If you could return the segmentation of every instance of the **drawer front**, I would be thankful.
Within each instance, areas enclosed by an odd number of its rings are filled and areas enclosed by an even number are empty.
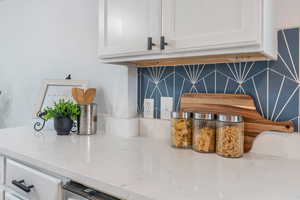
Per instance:
[[[7,193],[6,191],[5,196],[5,200],[25,200],[25,199],[18,197],[17,196],[10,193]]]
[[[6,178],[5,182],[7,186],[11,188],[18,193],[27,198],[31,200],[62,200],[62,195],[61,180],[45,174],[29,167],[11,160],[7,159],[6,172]],[[31,191],[23,191],[27,189]],[[34,186],[31,188],[28,186]],[[24,189],[20,189],[21,186]],[[16,186],[16,184],[19,185],[20,186]]]
[[[3,156],[0,156],[0,184],[4,184],[4,164],[5,166],[4,161],[5,163],[4,158]]]

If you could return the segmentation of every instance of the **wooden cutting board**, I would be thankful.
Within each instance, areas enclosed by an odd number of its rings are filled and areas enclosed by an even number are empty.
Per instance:
[[[244,151],[249,152],[257,135],[264,131],[277,131],[290,133],[294,131],[294,125],[292,121],[280,122],[275,122],[266,119],[258,113],[253,99],[250,95],[232,94],[199,94],[186,94],[182,95],[181,100],[181,111],[188,112],[199,112],[208,113],[223,114],[240,115],[244,117],[245,127],[245,132]]]

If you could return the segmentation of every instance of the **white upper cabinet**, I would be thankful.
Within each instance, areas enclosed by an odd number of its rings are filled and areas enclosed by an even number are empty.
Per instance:
[[[276,58],[277,50],[276,31],[273,25],[274,15],[273,0],[155,0],[100,0],[100,58],[107,62],[118,62],[139,64],[143,61],[158,61],[156,62],[149,62],[149,65],[159,65],[163,59],[169,64],[174,60],[171,59],[182,58],[197,57],[197,61],[202,62],[198,58],[208,57],[212,58],[218,56],[220,62],[226,62],[226,60],[241,58],[257,60]],[[155,44],[152,49],[147,47],[147,40],[150,36]]]
[[[161,0],[99,0],[99,55],[104,58],[141,55],[152,54],[156,52],[159,53],[159,38],[161,34]],[[155,45],[151,51],[148,50],[148,38],[152,38]]]
[[[216,0],[163,0],[162,9],[163,7],[163,31],[162,35],[165,36],[168,47],[165,48],[171,53],[172,52],[199,50],[209,50],[209,49],[234,47],[252,45],[259,45],[261,41],[261,37],[262,7],[261,0],[228,0],[224,1]]]

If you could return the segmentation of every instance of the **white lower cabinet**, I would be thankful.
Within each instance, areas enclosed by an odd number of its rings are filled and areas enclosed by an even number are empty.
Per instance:
[[[24,199],[16,196],[16,195],[6,192],[5,195],[5,200],[26,200]],[[2,199],[4,200],[4,198]]]
[[[6,186],[10,188],[16,192],[27,199],[34,200],[62,200],[62,182],[61,180],[43,173],[39,171],[9,159],[7,159],[6,166],[6,176],[5,180]]]

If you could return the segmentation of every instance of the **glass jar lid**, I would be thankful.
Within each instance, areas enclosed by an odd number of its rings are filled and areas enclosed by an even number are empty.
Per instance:
[[[238,123],[243,121],[243,117],[239,115],[229,115],[222,114],[218,115],[217,119],[219,120],[217,121],[226,122]]]
[[[215,115],[211,113],[194,113],[194,119],[197,120],[215,120]]]
[[[174,119],[190,119],[192,117],[192,113],[188,112],[172,112],[171,116],[173,120]]]

